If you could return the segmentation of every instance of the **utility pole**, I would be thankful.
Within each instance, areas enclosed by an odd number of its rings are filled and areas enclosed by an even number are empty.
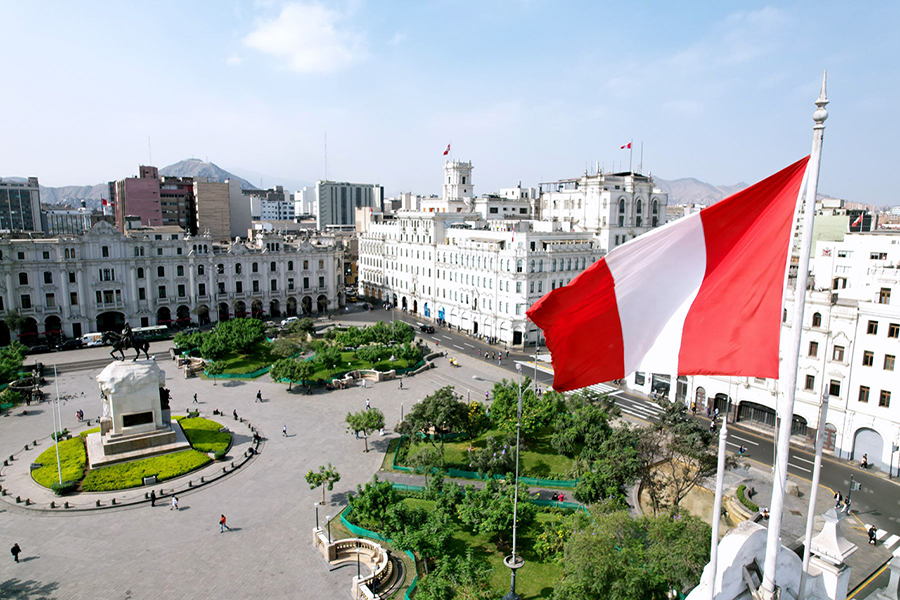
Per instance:
[[[519,457],[521,424],[523,408],[522,395],[522,365],[517,363],[516,368],[519,376],[517,418],[516,456],[513,524],[512,553],[504,559],[504,564],[511,570],[511,576],[510,591],[502,600],[521,600],[521,598],[516,592],[516,571],[524,565],[524,560],[516,554],[517,536],[517,513],[518,491]]]

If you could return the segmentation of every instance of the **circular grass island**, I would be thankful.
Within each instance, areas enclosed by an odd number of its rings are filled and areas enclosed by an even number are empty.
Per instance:
[[[98,432],[99,428],[88,430],[76,437],[59,442],[59,464],[61,468],[63,484],[59,485],[59,472],[57,466],[57,450],[55,444],[40,454],[36,461],[41,467],[31,472],[32,478],[40,485],[53,490],[61,495],[79,491],[94,492],[123,490],[142,486],[145,477],[155,477],[160,482],[181,476],[204,466],[213,461],[209,455],[224,456],[232,442],[232,433],[219,431],[224,427],[219,423],[209,419],[195,417],[173,416],[174,420],[178,421],[192,449],[102,467],[86,471],[87,461],[85,442],[87,435]]]

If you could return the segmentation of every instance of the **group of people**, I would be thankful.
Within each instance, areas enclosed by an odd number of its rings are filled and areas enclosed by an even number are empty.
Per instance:
[[[835,507],[839,512],[843,512],[849,515],[851,504],[851,500],[849,496],[844,498],[840,491],[836,491],[834,495]]]

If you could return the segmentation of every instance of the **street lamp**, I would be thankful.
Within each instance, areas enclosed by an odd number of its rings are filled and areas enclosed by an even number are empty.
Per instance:
[[[331,539],[330,526],[331,517],[330,515],[326,515],[326,523],[328,540],[329,544],[331,543]]]
[[[518,485],[519,457],[521,421],[523,409],[522,402],[522,390],[521,386],[522,376],[522,365],[517,363],[516,368],[519,377],[517,415],[516,461],[515,474],[514,509],[512,549],[512,553],[504,559],[504,563],[511,571],[511,576],[510,591],[502,600],[520,600],[521,597],[515,592],[516,582],[516,571],[524,565],[524,561],[516,552],[516,540]]]
[[[315,516],[316,528],[318,531],[319,527],[319,521],[318,508],[319,504],[317,501],[314,505],[315,509]]]

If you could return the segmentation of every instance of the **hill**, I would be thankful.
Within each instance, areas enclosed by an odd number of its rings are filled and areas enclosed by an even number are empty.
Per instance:
[[[736,184],[720,186],[704,182],[694,178],[682,178],[671,180],[654,177],[654,181],[662,191],[668,193],[669,199],[669,204],[691,204],[710,205],[748,187],[747,183],[740,182]]]
[[[199,159],[189,158],[164,167],[159,170],[160,175],[176,177],[205,177],[214,181],[223,182],[227,179],[232,179],[238,181],[242,189],[258,189],[252,183],[225,170],[211,162],[205,162]]]

